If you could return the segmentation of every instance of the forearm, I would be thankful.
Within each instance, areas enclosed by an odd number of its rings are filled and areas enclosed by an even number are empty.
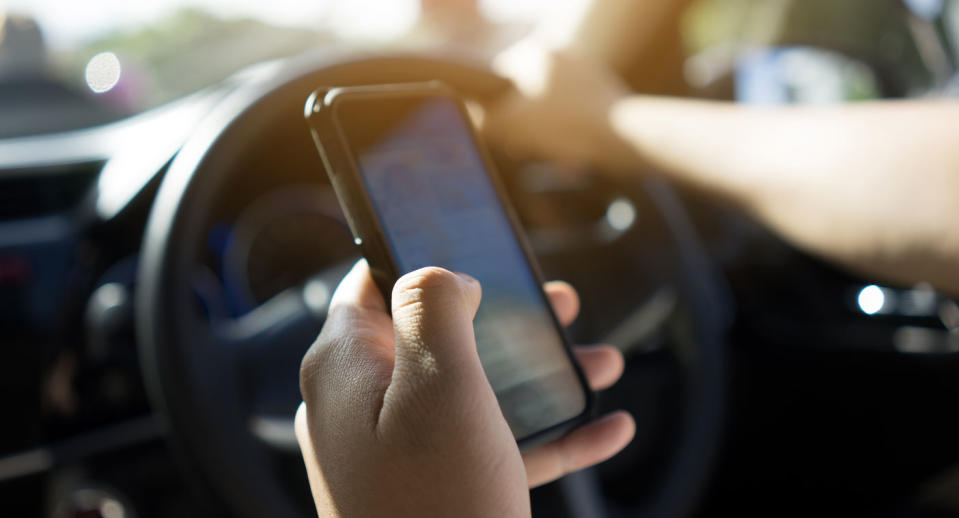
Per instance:
[[[615,132],[652,166],[669,174],[675,180],[719,195],[748,212],[802,248],[870,274],[905,283],[926,280],[947,291],[959,294],[959,102],[941,101],[885,102],[826,108],[749,108],[723,103],[632,97],[613,106],[609,117]]]

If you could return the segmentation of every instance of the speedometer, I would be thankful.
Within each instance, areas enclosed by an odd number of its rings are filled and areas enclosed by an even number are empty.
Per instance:
[[[329,187],[313,185],[298,185],[280,188],[258,199],[239,215],[225,245],[223,257],[223,278],[226,289],[238,312],[243,313],[262,303],[285,289],[301,283],[314,274],[359,256],[335,196]]]

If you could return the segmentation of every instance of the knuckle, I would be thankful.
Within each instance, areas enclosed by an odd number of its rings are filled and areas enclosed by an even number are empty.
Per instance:
[[[351,319],[351,308],[342,306],[335,306],[330,308],[326,321],[319,335],[307,351],[301,361],[299,374],[301,394],[305,400],[316,391],[318,385],[325,375],[324,373],[333,370],[332,364],[337,362],[335,351],[340,343],[348,342],[353,331]]]
[[[299,374],[301,395],[304,401],[309,402],[315,393],[320,380],[322,379],[322,373],[326,368],[330,360],[330,348],[329,343],[322,334],[321,334],[306,353],[301,361]]]
[[[437,267],[426,267],[408,274],[400,278],[395,285],[393,296],[396,308],[411,305],[424,305],[436,300],[448,300],[451,296],[455,296],[459,289],[458,279],[457,275],[445,269]]]
[[[429,290],[446,287],[457,282],[457,275],[448,270],[438,267],[425,267],[403,276],[396,284],[403,289],[429,289]]]

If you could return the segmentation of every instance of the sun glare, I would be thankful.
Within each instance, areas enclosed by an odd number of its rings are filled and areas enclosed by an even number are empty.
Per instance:
[[[326,25],[337,34],[346,39],[361,40],[390,40],[398,38],[410,32],[417,22],[420,14],[420,2],[416,0],[354,0],[343,2],[336,2],[331,5]]]

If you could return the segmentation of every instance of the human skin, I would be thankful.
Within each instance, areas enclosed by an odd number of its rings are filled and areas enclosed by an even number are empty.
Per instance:
[[[633,95],[608,68],[596,61],[568,53],[551,52],[526,41],[503,54],[496,63],[500,73],[513,79],[518,91],[489,110],[483,120],[488,137],[515,154],[589,165],[623,180],[652,171],[678,183],[720,199],[755,218],[798,247],[868,276],[906,286],[925,281],[945,292],[959,294],[959,166],[959,101],[946,99],[871,102],[826,106],[746,107],[735,103]]]
[[[391,297],[392,317],[370,276],[367,264],[361,260],[341,283],[332,300],[329,316],[319,337],[304,358],[301,369],[301,390],[304,400],[296,414],[295,427],[319,516],[409,517],[434,516],[530,516],[529,488],[609,458],[628,444],[636,429],[631,416],[618,411],[582,426],[562,438],[528,452],[520,452],[480,364],[471,324],[482,295],[478,281],[438,268],[425,268],[403,276],[396,284]],[[605,388],[617,381],[623,370],[623,356],[612,346],[593,346],[575,350],[593,390]],[[578,312],[578,298],[569,284],[553,282],[544,287],[562,323],[569,324]]]

